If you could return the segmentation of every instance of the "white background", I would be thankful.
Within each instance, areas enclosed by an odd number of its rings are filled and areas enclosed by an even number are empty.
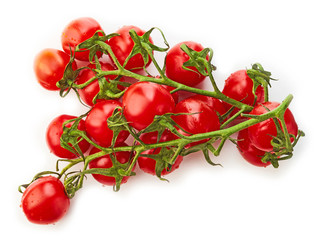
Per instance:
[[[321,111],[321,89],[322,45],[321,29],[322,17],[318,0],[294,1],[271,0],[267,1],[250,0],[236,1],[231,0],[219,1],[150,1],[94,1],[6,1],[1,4],[1,36],[0,40],[1,54],[1,102],[1,174],[0,235],[12,239],[19,237],[38,239],[84,238],[121,239],[131,238],[144,239],[293,239],[322,239],[322,209],[321,185],[322,181],[321,146],[321,121],[318,115]],[[271,100],[280,101],[290,93],[295,95],[290,107],[299,125],[306,133],[306,137],[301,140],[296,148],[292,159],[281,164],[279,170],[272,167],[264,169],[251,166],[242,159],[232,144],[225,146],[221,155],[213,160],[222,164],[223,168],[209,166],[199,153],[187,157],[178,170],[168,177],[171,183],[163,182],[138,170],[136,175],[116,193],[109,187],[103,187],[89,177],[84,186],[71,201],[71,208],[66,217],[56,225],[41,226],[28,223],[19,206],[21,195],[17,190],[18,185],[29,182],[36,173],[45,170],[54,170],[56,158],[49,153],[45,141],[45,129],[52,118],[62,113],[80,115],[86,110],[77,101],[73,94],[61,100],[57,92],[46,91],[38,85],[33,72],[33,61],[36,54],[45,47],[60,48],[60,34],[67,23],[75,18],[89,15],[99,21],[106,33],[114,32],[123,25],[136,25],[146,30],[155,25],[163,30],[171,46],[181,41],[192,40],[214,49],[214,63],[218,69],[215,74],[219,87],[223,86],[225,78],[234,71],[250,67],[252,63],[259,62],[280,81],[272,83]]]

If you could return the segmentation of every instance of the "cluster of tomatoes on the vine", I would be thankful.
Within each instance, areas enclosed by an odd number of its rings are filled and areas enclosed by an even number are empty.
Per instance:
[[[208,61],[208,52],[201,44],[190,41],[177,44],[167,51],[164,68],[160,76],[152,77],[144,71],[153,62],[151,56],[133,51],[137,46],[130,32],[132,30],[140,37],[146,36],[152,45],[153,41],[147,33],[136,26],[124,26],[104,42],[114,55],[107,54],[95,45],[88,48],[79,48],[80,44],[91,38],[96,34],[97,38],[106,36],[98,22],[91,18],[81,18],[73,21],[64,29],[61,40],[63,51],[55,49],[45,49],[37,55],[34,67],[38,82],[47,90],[61,90],[61,86],[67,82],[70,87],[63,90],[62,94],[74,88],[82,103],[90,107],[90,111],[81,117],[66,115],[57,116],[48,126],[46,138],[50,151],[58,157],[69,160],[71,165],[84,160],[88,156],[99,156],[88,161],[88,171],[101,184],[116,186],[125,183],[132,174],[125,175],[120,169],[125,171],[131,166],[131,174],[136,165],[145,172],[161,177],[177,169],[182,161],[184,155],[201,149],[207,157],[207,151],[213,149],[210,141],[212,137],[202,137],[204,133],[214,132],[233,126],[237,118],[241,121],[248,119],[240,113],[248,113],[228,103],[224,99],[232,99],[252,108],[248,116],[262,115],[277,108],[281,104],[267,101],[266,85],[260,81],[256,81],[256,77],[261,76],[260,80],[270,80],[270,74],[262,69],[260,65],[255,65],[254,71],[240,70],[230,75],[225,82],[221,99],[216,98],[202,93],[183,98],[180,90],[185,90],[184,86],[192,89],[206,78],[209,68],[204,75],[195,64],[185,64],[193,59],[180,47],[184,45],[194,54],[200,53]],[[252,125],[239,131],[238,137],[235,141],[242,156],[253,165],[265,167],[273,162],[273,158],[265,157],[281,149],[283,139],[282,135],[286,128],[292,143],[296,140],[299,134],[298,128],[290,109],[285,109],[284,121],[271,118]],[[28,219],[33,223],[46,224],[55,222],[65,215],[69,207],[69,196],[66,192],[67,183],[63,184],[57,177],[39,174],[31,184],[26,186],[22,199],[22,208]],[[107,148],[121,148],[132,147],[126,142],[131,134],[134,151],[117,151],[105,155],[99,154]],[[165,77],[178,84],[177,88],[168,84],[158,84],[156,80]],[[183,146],[179,141],[197,134],[201,139],[188,142]],[[151,148],[145,146],[173,141],[178,146],[165,145],[161,147]],[[168,119],[165,124],[154,124],[158,116],[165,116],[160,122]],[[69,130],[82,134],[74,138],[67,134]],[[123,74],[119,74],[119,65],[124,68]],[[171,165],[167,158],[171,158],[176,157]],[[131,72],[136,76],[138,81],[134,81]],[[68,74],[75,77],[66,80]],[[135,156],[135,151],[140,151],[139,155]],[[99,76],[105,72],[112,73]],[[153,45],[152,50],[158,49]]]

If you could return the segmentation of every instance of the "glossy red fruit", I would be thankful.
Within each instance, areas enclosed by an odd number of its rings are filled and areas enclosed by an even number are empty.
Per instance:
[[[52,176],[45,176],[47,177],[42,177],[36,180],[31,184],[27,188],[24,192],[21,201],[21,205],[24,213],[28,220],[33,223],[40,224],[52,224],[58,221],[65,216],[70,206],[70,200],[66,194],[64,186],[60,180]]]
[[[187,98],[181,101],[177,104],[175,108],[174,113],[189,113],[189,115],[182,115],[172,116],[173,119],[184,131],[178,128],[178,131],[182,134],[187,136],[191,134],[205,133],[208,132],[215,131],[220,129],[220,122],[218,117],[215,111],[213,111],[210,107],[200,100]],[[205,139],[200,141],[192,143],[187,146],[188,147],[208,141],[210,139]]]
[[[77,117],[69,115],[64,114],[57,117],[51,121],[47,128],[46,135],[46,141],[50,151],[58,157],[63,158],[72,159],[78,157],[76,154],[62,147],[60,139],[63,133],[63,125],[66,121],[77,118]],[[88,150],[90,145],[87,141],[83,139],[83,140],[78,143],[79,146],[82,152],[84,153]],[[85,124],[84,120],[81,120],[78,125],[78,129],[82,131],[85,131]],[[71,123],[66,124],[66,127],[71,127],[73,123],[74,122],[69,122]]]
[[[92,37],[95,33],[97,31],[102,30],[101,26],[100,25],[95,19],[87,17],[83,17],[74,20],[69,23],[65,28],[62,33],[61,40],[63,49],[66,53],[71,54],[71,52],[74,53],[77,45]],[[74,57],[78,60],[85,61],[89,61],[89,52],[90,51],[86,50],[84,51],[76,52]],[[97,53],[98,57],[101,57],[102,53]],[[98,34],[101,35],[103,34]],[[83,50],[85,49],[80,49]]]
[[[111,144],[113,136],[113,131],[108,127],[107,120],[110,116],[111,117],[116,107],[121,107],[121,102],[114,100],[102,100],[94,105],[91,110],[87,116],[85,120],[85,125],[86,131],[91,138],[99,145],[103,147],[109,147]],[[116,140],[116,143],[121,143],[125,141],[129,135],[128,131],[123,130],[119,134]]]
[[[125,117],[131,126],[138,130],[142,130],[152,123],[156,115],[162,115],[173,111],[175,106],[174,100],[169,91],[162,86],[158,84],[150,82],[137,82],[129,87],[126,91],[123,97],[123,112]]]
[[[174,81],[190,86],[194,86],[202,82],[206,77],[199,73],[195,67],[188,67],[191,71],[182,68],[184,62],[188,61],[191,58],[179,47],[183,44],[186,44],[190,48],[198,52],[202,51],[204,49],[202,45],[198,43],[189,41],[179,43],[171,48],[168,52],[166,58],[165,67],[165,72],[167,76]]]
[[[146,32],[141,29],[135,26],[125,26],[121,28],[116,32],[120,35],[112,38],[107,42],[110,46],[114,54],[121,65],[124,65],[125,61],[130,54],[134,46],[134,43],[129,33],[129,32],[132,28],[139,36],[141,36]],[[128,61],[125,67],[125,68],[129,70],[133,70],[142,69],[144,65],[144,61],[142,55],[140,54],[136,54]],[[151,63],[151,59],[149,59],[148,63],[145,65],[147,66]],[[152,40],[150,36],[149,40],[152,44],[153,42]]]
[[[203,102],[220,115],[222,116],[223,115],[226,113],[226,109],[222,101],[213,97],[202,95],[197,94],[190,97],[189,98],[189,99],[193,99],[202,101]]]
[[[245,160],[251,164],[255,166],[261,167],[265,167],[271,164],[270,163],[270,162],[265,163],[261,161],[262,157],[265,155],[265,151],[260,150],[253,145],[249,138],[248,133],[248,129],[244,129],[238,133],[237,142],[237,147],[240,153]]]
[[[271,143],[272,139],[277,136],[277,129],[275,123],[273,119],[268,119],[262,122],[261,122],[249,127],[249,137],[253,145],[257,148],[261,150],[266,152],[273,151],[273,147]],[[298,133],[298,127],[294,117],[291,111],[287,108],[285,112],[284,117],[285,122],[288,133],[296,137]],[[256,115],[260,115],[265,113],[269,110],[273,110],[278,107],[281,103],[273,102],[266,102],[257,106],[248,114]],[[291,141],[294,141],[294,138],[291,138]],[[280,128],[281,126],[280,122],[279,120]]]
[[[253,80],[247,75],[247,71],[245,70],[240,70],[233,73],[226,79],[224,87],[222,93],[227,96],[238,101],[240,101],[245,104],[252,106],[254,106],[257,103],[261,103],[264,102],[264,90],[262,86],[258,86],[255,92],[255,93],[257,97],[256,103],[255,104],[255,97],[253,93]],[[229,110],[232,106],[224,102],[223,103],[224,105],[227,110]],[[237,113],[239,109],[235,108],[232,113],[233,114]]]
[[[34,71],[37,79],[40,85],[44,88],[48,90],[57,91],[61,89],[56,86],[56,83],[62,79],[66,66],[70,60],[70,56],[66,53],[62,51],[55,49],[48,48],[43,50],[39,52],[35,59],[34,64]],[[73,62],[72,67],[74,70],[78,68],[76,62]]]

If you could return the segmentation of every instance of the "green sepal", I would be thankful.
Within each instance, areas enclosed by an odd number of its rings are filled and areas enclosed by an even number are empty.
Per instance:
[[[189,60],[183,63],[183,69],[194,72],[198,74],[200,74],[204,76],[208,76],[209,74],[207,71],[207,65],[211,65],[211,70],[215,71],[216,67],[212,65],[210,63],[212,59],[213,55],[213,50],[209,48],[205,48],[201,51],[199,52],[194,50],[190,48],[185,44],[183,44],[179,47],[189,56]],[[196,70],[190,68],[195,66]],[[206,58],[208,57],[209,59]]]
[[[146,145],[140,140],[139,135],[141,134],[136,133],[136,131],[130,126],[128,121],[126,119],[123,114],[123,109],[120,107],[116,107],[113,112],[111,116],[111,117],[108,118],[107,121],[108,128],[112,130],[113,132],[113,136],[111,146],[113,147],[115,144],[117,137],[121,131],[128,131],[134,138],[137,141],[142,145]]]
[[[60,145],[65,149],[73,153],[77,156],[79,156],[83,158],[84,159],[85,158],[78,144],[79,142],[83,140],[82,135],[82,134],[86,134],[85,132],[78,129],[78,126],[83,117],[87,115],[88,114],[84,114],[77,118],[65,121],[63,125],[63,132],[60,138]],[[74,123],[69,127],[66,127],[67,124],[72,122]]]
[[[129,32],[130,36],[133,40],[134,44],[133,48],[131,52],[124,62],[123,67],[125,67],[129,60],[134,56],[138,54],[142,56],[144,63],[143,69],[144,68],[145,70],[145,67],[149,61],[150,60],[150,56],[149,55],[154,51],[162,52],[166,52],[169,48],[169,45],[162,31],[158,28],[152,28],[146,32],[141,36],[139,36],[133,28]],[[154,44],[149,41],[149,38],[154,29],[156,29],[160,32],[166,46],[167,47],[160,47]]]
[[[75,60],[74,55],[71,55],[70,58],[69,63],[66,65],[62,79],[56,83],[56,85],[59,89],[60,87],[60,95],[61,97],[65,97],[70,91],[72,89],[75,82],[76,81],[79,74],[83,69],[88,68],[86,67],[82,67],[75,70],[73,68],[73,64]]]
[[[105,54],[107,54],[106,50],[99,45],[98,42],[105,42],[109,40],[111,38],[115,36],[117,36],[120,34],[114,33],[107,35],[102,31],[100,30],[98,30],[92,37],[77,45],[75,49],[75,52],[80,52],[89,51],[89,62],[91,62],[91,64],[97,55],[98,52],[102,52]],[[102,36],[99,35],[101,34]]]
[[[247,69],[246,71],[248,76],[253,80],[253,87],[252,92],[254,96],[254,103],[252,104],[255,104],[257,99],[256,91],[259,86],[263,86],[264,90],[265,97],[265,101],[268,101],[268,95],[267,90],[268,86],[271,87],[270,81],[273,80],[278,80],[271,77],[271,72],[264,70],[264,69],[261,64],[257,63],[253,64],[251,69]]]
[[[100,89],[97,95],[94,97],[93,102],[95,104],[97,99],[117,99],[123,96],[123,95],[125,91],[124,89],[123,91],[118,88],[118,83],[121,81],[117,81],[122,77],[120,76],[119,76],[114,80],[108,78],[108,74],[107,76],[101,77],[97,79],[99,86]],[[96,70],[101,70],[101,66],[96,56],[95,55],[96,66]],[[96,75],[96,71],[94,71],[95,73]]]
[[[145,157],[147,157],[155,160],[156,164],[155,165],[155,171],[156,175],[160,180],[164,180],[168,181],[168,180],[162,177],[162,172],[165,168],[166,170],[167,171],[171,171],[172,166],[173,165],[169,163],[176,152],[176,148],[168,147],[161,147],[160,152],[157,154],[140,154],[140,156]]]

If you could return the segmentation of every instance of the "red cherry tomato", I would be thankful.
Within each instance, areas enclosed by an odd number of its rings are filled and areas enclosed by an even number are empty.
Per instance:
[[[255,98],[253,92],[253,80],[247,75],[247,71],[245,70],[240,70],[233,73],[226,79],[224,87],[222,93],[227,96],[231,98],[251,106],[255,105]],[[255,92],[257,97],[257,103],[260,103],[264,101],[264,90],[262,86],[258,86]],[[228,111],[232,106],[224,102],[224,105]],[[233,114],[237,113],[239,109],[234,109],[232,113]]]
[[[113,163],[111,159],[110,155],[105,155],[103,156],[95,159],[89,163],[89,167],[90,169],[97,168],[109,168],[113,167]],[[95,179],[99,182],[105,185],[109,185],[112,186],[116,184],[115,178],[114,177],[97,174],[92,174]],[[117,152],[113,155],[119,163],[124,164],[128,163],[130,161],[131,157],[131,152],[127,152],[126,151],[122,152]],[[98,149],[96,149],[98,148],[94,148],[90,151],[90,155],[102,151]],[[123,184],[127,182],[130,176],[125,176],[127,177],[123,177],[121,183]],[[122,146],[128,146],[124,143],[116,146]]]
[[[141,169],[145,172],[154,175],[156,175],[156,160],[152,158],[146,157],[139,157],[138,160],[138,164],[140,168]],[[141,135],[140,139],[146,144],[153,144],[158,142],[157,136],[159,132],[149,132],[151,133],[146,133]],[[177,169],[180,165],[183,159],[183,157],[179,155],[172,166],[171,169],[166,169],[166,168],[162,170],[161,175],[166,175],[172,172]],[[159,142],[163,142],[173,140],[175,139],[173,135],[170,131],[166,130],[162,133],[160,140],[159,138]],[[152,149],[142,152],[142,154],[159,154],[161,150],[161,148],[155,148],[157,149]]]
[[[184,62],[189,61],[189,56],[179,47],[183,44],[186,44],[190,48],[194,50],[199,52],[204,49],[201,44],[190,41],[186,41],[188,42],[183,42],[176,45],[171,48],[168,52],[166,58],[165,65],[166,67],[165,72],[168,77],[173,80],[180,83],[190,86],[194,86],[198,84],[203,81],[206,77],[199,73],[195,67],[187,67],[193,71],[186,70],[182,68]]]
[[[135,26],[125,26],[121,28],[116,32],[120,35],[112,38],[107,42],[110,46],[114,54],[120,63],[122,65],[123,65],[126,59],[130,54],[134,46],[134,43],[129,33],[131,29],[135,30],[138,35],[141,36],[146,32]],[[144,65],[144,61],[141,54],[137,54],[131,58],[127,63],[125,67],[125,68],[129,70],[134,69],[142,69]],[[148,63],[145,65],[147,66],[151,63],[151,59],[149,59]],[[152,40],[150,36],[149,40],[152,44],[153,42]]]
[[[245,160],[251,164],[260,167],[265,167],[271,164],[270,163],[270,162],[265,163],[261,161],[261,159],[265,154],[265,152],[256,148],[252,143],[249,138],[248,133],[248,129],[244,129],[238,133],[237,142],[237,147],[240,153]]]
[[[211,97],[203,95],[201,95],[197,94],[192,96],[188,98],[202,101],[203,102],[207,105],[213,110],[222,116],[223,115],[226,113],[226,108],[224,106],[222,101],[218,99]]]
[[[123,112],[126,119],[128,120],[129,124],[138,130],[142,130],[152,123],[155,116],[158,115],[162,115],[173,111],[175,106],[174,100],[169,91],[168,92],[165,88],[158,84],[150,82],[137,82],[129,87],[126,91],[123,97]]]
[[[249,127],[249,137],[253,145],[257,148],[261,150],[266,152],[273,151],[273,147],[271,143],[272,139],[277,136],[277,131],[276,126],[273,119],[268,119],[262,122],[261,122]],[[292,113],[289,109],[286,109],[284,116],[285,121],[288,133],[297,136],[298,132],[298,127],[296,122]],[[266,113],[268,109],[273,110],[279,106],[280,104],[276,102],[266,102],[257,106],[249,113],[255,115],[260,115]],[[291,142],[295,139],[291,138]]]
[[[93,100],[95,96],[99,93],[100,89],[99,84],[97,80],[96,80],[83,88],[78,90],[80,97],[84,103],[90,106],[94,106]],[[97,65],[93,64],[89,64],[87,67],[91,68],[89,69],[83,69],[80,73],[77,80],[77,84],[82,84],[86,82],[95,76],[94,72],[90,69],[95,69]],[[107,63],[99,63],[101,64],[101,69],[104,71],[116,70],[115,69],[111,64]],[[114,75],[108,75],[110,76],[105,76],[106,80],[110,83],[109,79],[113,80],[117,77]],[[118,85],[119,90],[124,90],[124,86]],[[101,99],[97,98],[95,102],[99,102]],[[123,77],[119,80],[122,81]]]
[[[86,131],[91,138],[99,145],[103,147],[110,147],[113,136],[113,131],[108,128],[107,119],[112,116],[113,112],[117,107],[121,107],[121,103],[115,100],[102,100],[94,105],[91,110],[87,116],[85,120],[85,125]],[[124,130],[120,132],[116,140],[117,143],[121,143],[124,142],[130,133]]]
[[[58,81],[62,79],[66,66],[70,60],[70,56],[64,52],[56,49],[43,49],[36,57],[34,63],[34,71],[37,79],[41,86],[48,90],[60,90],[56,85]],[[77,69],[76,62],[73,62],[72,69]]]
[[[31,184],[27,188],[24,192],[21,201],[21,205],[24,213],[29,221],[33,223],[40,224],[52,224],[60,220],[67,212],[70,206],[70,200],[66,194],[65,189],[63,185],[60,180],[52,176],[45,176],[47,177],[42,177],[36,180]]]
[[[70,159],[78,157],[75,153],[69,151],[61,146],[60,141],[61,136],[63,132],[63,125],[65,121],[77,118],[78,117],[67,115],[61,115],[52,120],[47,128],[46,137],[47,144],[51,152],[57,156],[61,158],[65,158]],[[82,152],[84,153],[88,150],[90,145],[87,141],[83,139],[83,140],[78,143],[79,146]],[[81,120],[78,125],[78,129],[82,131],[85,131],[85,125],[84,120]],[[74,123],[72,122],[71,122],[66,125],[66,127],[70,127]]]
[[[63,50],[67,53],[70,54],[70,50],[71,50],[73,54],[77,45],[92,37],[95,33],[97,31],[102,29],[100,25],[97,21],[92,18],[86,17],[82,17],[84,18],[79,18],[72,21],[67,25],[63,31],[61,38],[62,46]],[[84,51],[80,52],[76,52],[74,57],[78,60],[85,61],[89,61],[89,51]],[[98,57],[99,57],[103,54],[99,53],[97,53]],[[103,34],[98,34],[101,35]]]
[[[195,99],[188,98],[181,101],[177,104],[175,108],[174,113],[189,113],[192,115],[181,115],[173,116],[174,121],[182,128],[187,132],[191,134],[205,133],[208,132],[218,130],[220,129],[220,124],[219,119],[215,111],[214,111],[207,105],[203,102]],[[210,139],[206,139],[188,145],[188,147],[205,142]],[[184,135],[190,135],[179,129],[177,130]]]

